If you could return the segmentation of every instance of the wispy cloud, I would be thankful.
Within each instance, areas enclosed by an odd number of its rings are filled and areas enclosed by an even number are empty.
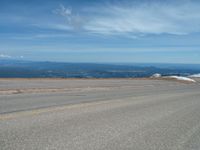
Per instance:
[[[12,58],[10,55],[2,54],[0,54],[0,58]]]
[[[101,16],[93,16],[89,23],[85,27],[86,30],[96,33],[105,34],[121,34],[125,33],[130,34],[161,34],[163,33],[179,35],[184,34],[188,34],[194,32],[200,32],[200,4],[189,1],[185,3],[155,3],[141,3],[137,5],[123,6],[111,6],[100,8],[101,12]]]
[[[87,3],[76,4],[69,6],[65,3],[58,5],[54,3],[56,5],[48,4],[44,7],[39,5],[35,11],[35,7],[30,8],[30,12],[26,15],[23,11],[23,13],[16,12],[16,15],[11,14],[11,19],[9,16],[1,15],[0,16],[4,16],[4,20],[0,19],[3,23],[8,21],[11,26],[10,20],[12,20],[12,25],[16,24],[17,26],[13,28],[23,27],[23,32],[25,27],[27,27],[27,34],[29,34],[32,28],[39,28],[39,30],[33,30],[38,34],[49,33],[49,37],[53,34],[58,34],[57,32],[68,34],[73,34],[73,31],[81,33],[93,34],[110,35],[123,35],[128,36],[132,38],[136,38],[139,36],[143,36],[151,34],[163,34],[186,35],[192,33],[196,33],[200,32],[200,2],[196,0],[165,0],[167,1],[158,0],[146,1],[148,0],[126,1],[121,0],[117,1],[112,1],[111,0],[109,4],[106,0],[101,2]],[[20,16],[19,19],[12,19],[18,17],[16,16]],[[23,10],[22,8],[17,11]]]
[[[25,57],[21,55],[22,56],[13,56],[5,54],[0,54],[0,58],[13,59],[23,59]]]
[[[84,10],[90,15],[84,17],[88,19],[83,23],[84,18],[77,14],[75,15],[73,14],[73,10],[64,6],[65,5],[60,5],[60,8],[55,10],[54,12],[66,18],[67,22],[66,26],[69,25],[75,28],[81,28],[85,31],[92,33],[113,35],[118,34],[123,34],[131,36],[139,36],[149,34],[166,34],[183,35],[198,32],[200,32],[200,3],[188,0],[183,1],[168,2],[153,2],[149,3],[145,2],[141,3],[131,3],[127,6],[122,4],[121,5],[113,4],[101,6],[95,6],[95,8],[89,8]]]
[[[69,30],[71,26],[71,29],[79,29],[81,28],[83,24],[83,20],[78,13],[74,13],[72,9],[73,8],[67,7],[63,6],[65,5],[60,4],[59,8],[58,8],[54,10],[53,9],[53,13],[60,15],[65,18],[68,26],[69,26],[68,28]],[[56,26],[59,28],[64,28],[63,25],[59,27],[59,25]]]

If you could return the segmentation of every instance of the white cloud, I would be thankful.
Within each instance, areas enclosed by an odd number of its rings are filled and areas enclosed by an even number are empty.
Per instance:
[[[100,15],[96,16],[91,16],[90,21],[84,26],[85,30],[95,33],[104,34],[131,34],[135,35],[146,34],[163,34],[163,33],[179,35],[192,33],[195,32],[200,32],[200,3],[196,3],[189,1],[184,2],[186,3],[157,3],[141,3],[136,5],[122,6],[116,6],[110,5],[106,7],[99,8],[98,10],[101,10]]]
[[[25,57],[21,55],[22,56],[12,56],[5,54],[0,54],[0,58],[4,58],[15,59],[23,59]]]
[[[139,36],[143,36],[147,34],[165,34],[183,35],[198,32],[200,32],[200,3],[188,0],[183,1],[169,2],[153,2],[149,3],[145,2],[138,3],[134,3],[127,5],[118,5],[116,4],[100,6],[95,6],[85,9],[80,10],[83,11],[83,10],[89,15],[80,17],[78,14],[75,15],[71,8],[68,8],[60,4],[60,8],[54,11],[55,13],[60,15],[66,18],[67,22],[66,26],[70,25],[73,29],[76,28],[80,28],[84,31],[92,33],[111,35],[119,34],[122,35],[127,35],[131,37]],[[83,21],[86,17],[88,21]]]
[[[71,8],[68,8],[61,4],[59,8],[53,11],[53,13],[63,16],[66,20],[67,24],[68,27],[66,27],[70,30],[71,28],[72,30],[75,29],[79,29],[81,28],[83,24],[83,20],[78,13],[74,13]],[[58,25],[54,27],[59,28],[61,29],[64,28],[63,25]]]
[[[50,29],[57,30],[68,31],[73,29],[70,25],[66,24],[52,23],[42,23],[44,24],[40,23],[38,24],[32,24],[32,26],[38,27],[44,29]]]
[[[0,54],[0,58],[13,58],[11,56],[3,54]]]

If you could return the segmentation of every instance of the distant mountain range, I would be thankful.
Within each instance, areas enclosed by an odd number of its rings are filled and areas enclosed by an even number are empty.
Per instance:
[[[124,78],[145,77],[149,77],[156,73],[162,74],[164,76],[171,75],[186,76],[194,74],[200,73],[200,65],[176,64],[146,64],[139,63],[131,64],[110,64],[106,64],[84,63],[72,63],[50,62],[42,62],[26,61],[6,59],[0,59],[0,78]]]

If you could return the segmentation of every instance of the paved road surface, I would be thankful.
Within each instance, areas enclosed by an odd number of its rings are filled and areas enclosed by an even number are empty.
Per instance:
[[[57,149],[61,150],[65,149],[70,150],[162,150],[200,150],[200,83],[188,84],[172,81],[150,80],[113,79],[105,80],[40,80],[0,80],[0,150],[53,150]]]

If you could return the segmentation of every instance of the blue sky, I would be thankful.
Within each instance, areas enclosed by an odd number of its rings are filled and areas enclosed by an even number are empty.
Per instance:
[[[196,0],[114,0],[34,0],[30,1],[24,0],[0,0],[0,58],[18,59],[42,61],[84,62],[123,62],[128,63],[141,62],[182,63],[191,63],[200,64],[200,2]]]

